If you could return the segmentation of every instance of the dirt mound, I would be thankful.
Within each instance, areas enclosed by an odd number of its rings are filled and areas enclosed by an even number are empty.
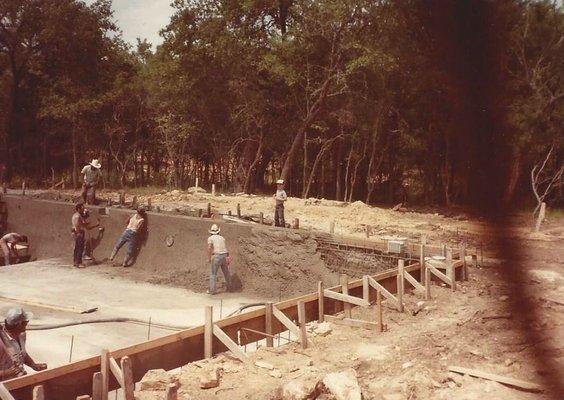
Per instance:
[[[317,249],[317,243],[308,232],[276,229],[254,229],[252,237],[239,238],[241,248],[242,259],[236,264],[240,264],[237,270],[243,284],[243,291],[268,296],[285,298],[314,291],[319,280],[328,285],[338,284],[338,275],[327,268]]]

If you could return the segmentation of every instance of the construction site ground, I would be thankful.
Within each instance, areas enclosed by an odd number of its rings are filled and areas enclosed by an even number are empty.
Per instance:
[[[417,306],[422,297],[416,294],[407,296],[407,311],[403,314],[384,306],[384,321],[388,330],[383,333],[331,324],[332,332],[323,337],[311,335],[311,347],[303,351],[295,344],[249,352],[251,362],[246,366],[228,356],[189,365],[178,371],[155,373],[162,381],[178,379],[180,399],[281,399],[281,388],[291,381],[304,381],[304,387],[314,388],[316,382],[331,372],[341,372],[353,367],[365,399],[477,399],[483,397],[501,399],[542,399],[546,394],[524,392],[492,381],[449,373],[447,368],[454,365],[539,383],[548,372],[544,363],[537,363],[539,345],[550,346],[550,352],[541,355],[557,362],[561,373],[564,369],[563,343],[564,263],[564,217],[550,213],[541,233],[531,234],[532,221],[527,213],[516,214],[509,236],[520,241],[519,249],[526,259],[522,266],[526,271],[522,296],[529,296],[538,312],[537,318],[528,322],[529,329],[541,332],[545,338],[542,343],[530,343],[518,329],[528,312],[512,306],[519,303],[502,272],[505,264],[515,261],[513,254],[497,254],[486,222],[461,211],[451,212],[446,215],[370,207],[360,202],[350,204],[325,200],[289,198],[286,208],[287,221],[299,217],[301,227],[329,232],[330,221],[335,221],[335,234],[369,241],[395,235],[417,240],[424,234],[432,244],[448,243],[454,246],[465,240],[471,253],[478,253],[479,269],[471,262],[469,281],[460,283],[457,292],[437,285],[432,288],[433,299]],[[242,304],[258,300],[241,293],[208,297],[191,293],[185,302],[181,298],[186,292],[170,292],[178,306],[170,307],[164,299],[159,307],[149,304],[159,297],[140,293],[147,298],[146,309],[130,312],[135,301],[127,297],[147,284],[131,282],[138,279],[120,269],[101,266],[73,272],[73,277],[82,275],[95,280],[97,287],[110,282],[124,282],[135,286],[119,288],[119,305],[111,314],[146,316],[164,311],[168,322],[178,317],[177,325],[195,325],[203,322],[203,306],[224,300],[223,307],[225,314]],[[149,196],[154,207],[179,212],[188,208],[206,208],[208,202],[219,213],[235,212],[238,203],[243,214],[263,213],[267,219],[272,217],[272,198],[242,195],[212,196],[206,193],[172,192],[140,192],[128,194],[128,202],[135,193],[140,203],[146,203]],[[131,327],[140,330],[108,334],[89,326],[90,343],[112,348],[143,340],[147,327]],[[69,297],[70,285],[62,281],[58,283],[59,291],[48,289],[53,303],[69,306],[80,300],[80,293]],[[208,375],[216,367],[221,367],[219,387],[203,390],[199,385],[201,375]],[[2,268],[1,293],[17,297],[21,277],[13,271],[13,281],[5,281]],[[69,330],[65,329],[53,334],[50,340],[63,331],[65,336],[58,350],[44,355],[62,360],[68,357]],[[137,395],[141,400],[163,398],[164,383],[160,382],[158,391],[138,390]],[[28,341],[31,353],[43,351],[39,332],[30,332]],[[372,309],[362,311],[355,309],[352,317],[375,320]],[[44,285],[35,285],[35,299],[44,299],[44,289],[54,282],[49,281]],[[117,192],[101,191],[100,197],[117,200]],[[60,266],[52,268],[55,274],[67,274],[70,267]],[[275,370],[254,366],[255,360],[271,364]],[[45,198],[52,196],[54,192],[36,191],[32,195]],[[34,270],[28,270],[29,283],[33,286]],[[73,199],[79,192],[67,191],[62,193]],[[372,236],[366,239],[366,224],[371,226]],[[38,307],[36,314],[51,316]],[[278,301],[279,292],[267,297]],[[106,295],[91,293],[95,298]],[[77,348],[76,358],[83,354]],[[29,297],[34,297],[30,287]]]

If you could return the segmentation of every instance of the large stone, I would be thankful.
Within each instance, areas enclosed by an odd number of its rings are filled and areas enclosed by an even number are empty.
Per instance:
[[[358,383],[356,371],[350,368],[341,372],[331,373],[325,376],[323,383],[328,391],[335,396],[336,400],[361,400],[361,390]]]
[[[149,391],[166,390],[167,385],[172,383],[177,384],[178,382],[178,377],[174,375],[170,374],[163,369],[157,369],[153,370],[149,370],[143,377],[140,382],[140,391]]]
[[[256,366],[260,368],[261,368],[269,370],[274,370],[275,367],[271,364],[263,361],[257,361],[253,364]]]
[[[219,370],[220,369],[216,368],[213,370],[205,374],[200,377],[200,388],[203,389],[208,389],[218,387],[220,382],[220,377]]]
[[[323,337],[328,335],[332,332],[332,328],[329,322],[323,322],[318,324],[314,331],[315,334],[319,336],[323,336]]]
[[[293,379],[285,384],[282,388],[281,393],[281,398],[284,400],[305,400],[309,399],[311,394],[315,391],[316,387],[316,382],[311,380],[303,379]]]

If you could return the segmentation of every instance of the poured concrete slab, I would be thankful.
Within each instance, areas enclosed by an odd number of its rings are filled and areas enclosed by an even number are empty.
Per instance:
[[[49,330],[28,330],[28,350],[36,361],[47,362],[51,368],[69,362],[71,339],[73,343],[72,361],[98,354],[102,348],[115,349],[147,340],[148,334],[153,338],[169,334],[176,331],[154,327],[159,324],[185,327],[204,324],[204,306],[214,305],[214,317],[226,316],[246,304],[260,302],[260,299],[229,293],[212,296],[192,292],[188,290],[135,282],[123,278],[107,276],[88,269],[75,269],[56,259],[50,259],[0,268],[0,316],[12,306],[20,306],[33,312],[36,318],[29,325],[44,325],[61,324],[74,321],[85,321],[103,318],[130,318],[151,321],[150,333],[148,326],[131,323],[112,323],[86,324]],[[95,308],[99,310],[90,314],[80,314],[79,310]]]

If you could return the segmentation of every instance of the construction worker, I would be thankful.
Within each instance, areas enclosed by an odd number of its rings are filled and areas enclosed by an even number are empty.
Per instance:
[[[3,252],[4,256],[4,265],[10,265],[10,257],[13,253],[16,259],[16,263],[20,262],[19,261],[19,255],[16,246],[19,243],[24,243],[28,241],[27,236],[16,233],[9,233],[0,238],[0,246]]]
[[[219,267],[222,270],[225,280],[227,291],[231,291],[231,279],[229,271],[230,259],[226,244],[225,238],[219,234],[221,229],[214,223],[209,230],[210,236],[207,241],[208,249],[208,262],[210,262],[211,270],[209,285],[209,289],[207,293],[212,295],[216,294],[216,280]]]
[[[117,241],[109,260],[113,262],[118,252],[123,245],[127,243],[127,251],[122,266],[127,267],[131,267],[141,230],[146,227],[146,210],[144,206],[139,206],[136,213],[129,218],[126,229]]]
[[[77,268],[84,268],[83,261],[83,257],[85,253],[85,240],[86,230],[95,228],[100,226],[100,221],[95,225],[89,225],[86,221],[89,215],[89,211],[85,208],[83,203],[79,203],[75,205],[75,212],[71,218],[72,228],[72,233],[74,241],[73,262],[73,266]],[[103,228],[98,228],[102,231],[103,231]]]
[[[98,184],[101,177],[101,165],[98,159],[93,159],[88,165],[84,166],[81,172],[83,175],[83,182],[81,194],[84,203],[91,204],[95,204],[96,200],[96,189]]]
[[[277,190],[273,197],[274,197],[275,201],[275,209],[274,218],[275,226],[280,227],[285,227],[284,208],[284,204],[287,199],[287,195],[284,189],[284,181],[280,178],[277,182]]]
[[[0,381],[3,381],[27,374],[24,365],[26,365],[36,371],[46,370],[47,365],[43,363],[36,363],[29,355],[26,350],[26,329],[28,322],[32,317],[31,313],[26,312],[21,308],[11,308],[7,313],[3,324],[0,325]]]

